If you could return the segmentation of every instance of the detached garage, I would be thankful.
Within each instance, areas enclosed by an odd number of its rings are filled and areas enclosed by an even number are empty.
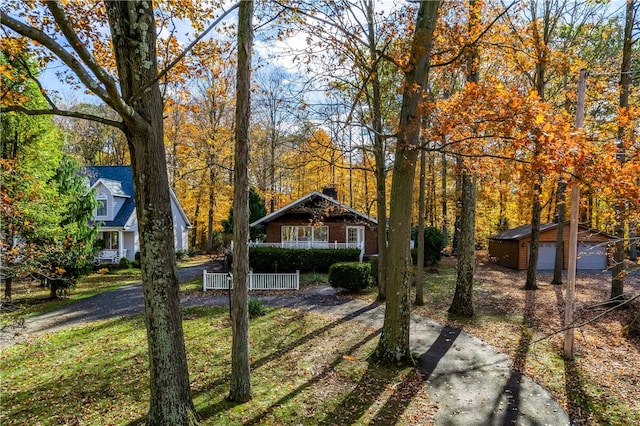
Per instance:
[[[531,225],[524,225],[493,236],[489,238],[489,256],[501,265],[520,270],[527,270],[531,237]],[[604,270],[607,266],[606,246],[614,237],[594,229],[580,225],[578,236],[578,251],[577,270]],[[541,224],[538,263],[537,270],[553,270],[555,262],[557,223]],[[565,223],[563,227],[563,270],[568,268],[568,257],[569,223]]]

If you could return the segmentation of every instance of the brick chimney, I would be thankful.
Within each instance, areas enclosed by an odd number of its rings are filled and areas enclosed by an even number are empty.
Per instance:
[[[338,200],[338,196],[336,187],[334,186],[327,186],[323,188],[322,193],[332,198],[337,201]]]

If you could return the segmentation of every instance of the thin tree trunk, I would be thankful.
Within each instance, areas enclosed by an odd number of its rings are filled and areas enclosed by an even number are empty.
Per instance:
[[[369,0],[366,5],[368,28],[368,45],[372,63],[370,72],[372,88],[373,114],[374,147],[373,148],[375,164],[377,213],[378,233],[377,231],[378,247],[378,301],[384,301],[386,297],[386,278],[387,244],[386,225],[387,221],[386,202],[386,179],[387,175],[386,171],[385,140],[383,136],[381,94],[378,67],[378,56],[374,25],[375,13],[373,0]]]
[[[448,242],[449,233],[448,232],[448,221],[447,217],[448,213],[447,208],[447,161],[446,154],[443,152],[441,155],[441,187],[442,207],[442,231],[446,241]]]
[[[550,284],[562,284],[562,275],[564,260],[564,244],[563,240],[564,224],[566,213],[566,197],[567,181],[561,178],[558,184],[557,193],[557,212],[556,219],[557,223],[556,242],[556,248],[554,270],[553,278]]]
[[[4,298],[9,301],[12,299],[12,283],[13,277],[11,276],[6,276],[5,279]]]
[[[433,33],[436,25],[440,1],[430,1],[420,3],[408,66],[406,71],[395,158],[391,194],[391,204],[389,226],[389,239],[386,278],[387,298],[384,323],[380,339],[373,358],[384,364],[413,364],[410,348],[409,336],[410,332],[410,285],[411,281],[409,248],[412,212],[412,199],[420,130],[425,107],[422,103],[426,88],[431,50],[433,43]]]
[[[179,287],[174,246],[173,227],[163,133],[163,104],[157,80],[156,35],[153,7],[150,2],[137,1],[121,2],[105,2],[110,24],[122,98],[130,101],[131,115],[123,116],[125,132],[130,151],[134,183],[134,193],[140,238],[141,263],[145,306],[145,319],[148,339],[150,380],[150,404],[147,425],[188,425],[197,424],[197,416],[191,397],[179,299]],[[148,88],[140,93],[142,86]]]
[[[250,80],[251,52],[253,40],[252,22],[253,12],[253,1],[245,0],[240,4],[238,20],[238,67],[236,89],[236,130],[234,170],[233,233],[235,242],[233,252],[233,277],[234,285],[232,305],[232,331],[233,329],[231,380],[229,399],[236,402],[246,402],[252,398],[252,392],[250,376],[248,290],[249,259],[248,252],[249,230],[249,182],[248,177],[249,149],[250,97]]]
[[[541,221],[541,204],[540,200],[542,187],[540,182],[536,182],[533,189],[533,200],[531,224],[531,239],[529,249],[527,276],[525,286],[525,290],[537,290],[537,268],[539,249],[540,223]]]
[[[624,261],[625,257],[624,252],[624,238],[626,218],[626,205],[622,203],[616,203],[614,208],[615,216],[614,234],[616,238],[614,245],[614,253],[613,257],[614,263],[612,270],[611,299],[621,300],[623,298],[624,286]],[[623,55],[620,78],[620,98],[619,102],[620,110],[626,111],[629,107],[629,99],[631,83],[631,61],[632,39],[632,32],[634,21],[634,0],[627,0],[625,25],[623,47]],[[624,127],[618,127],[618,148],[617,159],[620,164],[626,163],[625,136]]]
[[[416,281],[416,295],[414,304],[421,307],[424,303],[424,269],[425,247],[424,240],[425,218],[426,164],[426,151],[423,149],[420,154],[420,171],[419,186],[418,209],[418,218],[417,235],[416,239],[417,243],[417,252]]]

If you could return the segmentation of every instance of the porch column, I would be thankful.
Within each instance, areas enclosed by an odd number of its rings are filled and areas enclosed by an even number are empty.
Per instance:
[[[119,230],[118,233],[118,252],[119,258],[120,260],[123,256],[124,236],[124,234],[122,230]]]

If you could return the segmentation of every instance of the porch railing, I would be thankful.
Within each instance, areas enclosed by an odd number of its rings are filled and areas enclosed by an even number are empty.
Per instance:
[[[300,278],[300,270],[293,273],[254,273],[250,271],[248,277],[248,286],[249,290],[299,290]],[[213,273],[203,270],[203,291],[210,290],[225,290],[233,287],[233,278],[231,273]]]
[[[270,247],[294,249],[362,249],[362,244],[353,242],[349,243],[340,243],[336,241],[332,242],[316,241],[284,241],[276,243],[260,242],[249,242],[249,247]]]

